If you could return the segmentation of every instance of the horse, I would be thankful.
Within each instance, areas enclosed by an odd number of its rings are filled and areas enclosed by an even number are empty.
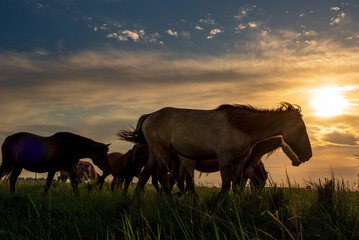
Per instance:
[[[148,144],[135,144],[131,150],[129,150],[124,154],[116,152],[110,153],[108,157],[112,170],[113,180],[111,186],[111,188],[113,191],[118,184],[121,188],[123,182],[125,182],[124,188],[124,192],[127,192],[129,185],[132,181],[133,177],[139,177],[141,171],[147,162],[149,158]],[[152,177],[152,183],[155,188],[158,193],[159,189],[157,178],[155,172]]]
[[[274,136],[258,143],[253,147],[250,156],[249,156],[245,166],[245,170],[243,179],[241,183],[241,187],[244,187],[248,179],[250,179],[250,184],[252,191],[262,190],[265,186],[268,174],[261,159],[265,154],[271,154],[275,150],[280,147],[283,149],[292,161],[296,161],[296,157],[290,154],[292,153],[286,149],[287,147],[282,137],[283,136]],[[186,191],[190,191],[192,194],[196,195],[194,187],[194,170],[207,173],[211,173],[219,171],[219,164],[217,159],[195,161],[181,156],[179,156],[181,164],[178,170],[178,176],[176,180],[178,179],[177,185],[180,190],[181,195],[185,192],[184,185],[184,181],[186,181]],[[171,182],[170,187],[172,188],[174,182]]]
[[[82,161],[80,160],[76,165],[76,180],[78,183],[83,182],[84,182],[89,179],[93,180],[98,178],[100,177],[96,170],[94,166],[89,162]],[[65,171],[60,171],[60,176],[57,178],[59,182],[66,182],[69,177],[72,173]]]
[[[0,168],[0,179],[5,175],[10,174],[10,192],[15,192],[15,183],[23,168],[29,171],[41,173],[48,172],[45,188],[43,195],[46,195],[51,185],[53,179],[56,172],[61,170],[71,172],[70,178],[74,193],[78,195],[78,187],[76,181],[76,165],[81,158],[89,158],[106,174],[112,171],[107,158],[108,144],[99,143],[87,138],[68,132],[60,132],[48,137],[39,136],[31,133],[24,132],[20,132],[7,137],[3,143],[1,148],[2,152],[2,164]],[[99,182],[105,180],[100,176]]]
[[[255,144],[270,137],[281,135],[286,143],[289,150],[295,155],[297,160],[292,162],[293,166],[298,166],[312,157],[312,151],[309,139],[299,106],[288,103],[282,103],[277,109],[261,109],[248,105],[222,105],[215,109],[207,110],[186,109],[166,107],[152,113],[141,116],[136,127],[132,132],[127,129],[119,130],[118,135],[121,139],[138,143],[149,143],[149,160],[141,173],[135,192],[139,193],[144,191],[144,186],[148,180],[153,168],[157,167],[159,174],[159,180],[165,193],[171,195],[169,183],[168,170],[169,157],[171,150],[187,158],[198,160],[217,159],[222,181],[221,194],[228,192],[234,175],[234,184],[239,185],[242,178],[247,160]]]

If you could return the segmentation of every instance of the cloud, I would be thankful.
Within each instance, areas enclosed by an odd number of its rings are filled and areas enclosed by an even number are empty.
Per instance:
[[[132,124],[142,114],[167,106],[208,109],[214,108],[223,103],[247,103],[257,106],[272,107],[282,101],[294,102],[302,106],[307,120],[314,110],[310,108],[308,90],[324,84],[335,81],[345,86],[352,85],[356,88],[348,92],[356,105],[351,105],[351,112],[355,117],[349,122],[357,122],[356,126],[314,129],[312,135],[320,145],[353,143],[353,137],[357,139],[359,120],[355,113],[359,112],[358,99],[359,56],[356,48],[344,48],[336,43],[320,42],[315,46],[307,45],[295,45],[299,33],[288,31],[272,31],[271,34],[253,33],[252,45],[244,45],[252,53],[197,56],[169,52],[147,51],[121,51],[113,49],[104,49],[100,51],[86,51],[57,58],[46,57],[16,52],[0,52],[0,101],[7,104],[1,104],[0,131],[15,131],[26,122],[28,126],[45,125],[68,127],[81,131],[115,118],[119,122],[128,122]],[[139,31],[140,40],[146,34]]]
[[[135,41],[135,42],[139,40],[140,36],[139,34],[144,35],[144,31],[143,30],[139,30],[138,32],[127,30],[125,30],[121,33],[124,33],[122,34],[130,38],[134,41]]]
[[[342,12],[340,13],[338,13],[336,17],[334,17],[330,18],[330,23],[328,24],[333,25],[334,25],[338,24],[342,22],[346,16],[346,13]]]
[[[128,30],[124,30],[118,33],[110,33],[105,36],[109,38],[114,38],[120,41],[127,41],[130,39],[131,39],[136,42],[139,41],[140,37],[143,39],[144,39],[145,34],[144,30],[136,30],[132,31]]]
[[[195,26],[195,29],[198,30],[202,31],[204,28],[200,26],[196,25],[198,26]]]
[[[255,22],[249,22],[248,25],[250,28],[256,28],[257,27],[257,23]]]
[[[247,6],[243,7],[240,9],[238,14],[234,16],[234,19],[237,20],[241,20],[247,17],[249,12],[253,11],[256,7],[256,5],[251,5],[253,6]]]
[[[115,134],[118,129],[131,125],[135,125],[139,116],[167,106],[204,109],[212,109],[223,103],[237,103],[250,104],[260,107],[276,107],[281,100],[299,104],[303,109],[304,118],[312,142],[314,158],[299,169],[298,176],[307,168],[305,173],[312,171],[318,147],[340,147],[344,151],[356,150],[359,133],[359,106],[352,106],[352,115],[339,118],[320,120],[310,115],[312,110],[306,103],[311,98],[307,90],[321,85],[336,81],[344,86],[352,85],[358,87],[359,58],[357,48],[344,48],[331,42],[320,42],[315,48],[299,46],[295,50],[291,44],[298,38],[297,32],[275,31],[264,36],[258,31],[257,35],[253,34],[253,44],[245,47],[257,50],[253,53],[196,56],[169,52],[147,51],[121,51],[114,49],[103,49],[99,51],[86,51],[56,58],[44,58],[29,54],[14,52],[1,52],[0,60],[0,102],[5,103],[0,105],[0,139],[4,139],[6,134],[21,131],[31,131],[45,135],[49,135],[56,131],[71,131],[105,143],[112,143],[111,151],[124,151],[130,148],[131,144],[120,142]],[[283,165],[291,163],[285,157],[276,165],[275,159],[265,164],[273,174],[283,170]],[[357,99],[359,88],[353,88],[347,93]],[[329,157],[334,164],[338,155]],[[318,165],[322,174],[327,169]],[[261,41],[266,42],[267,46],[257,43]],[[337,126],[338,122],[347,124]],[[330,150],[322,150],[323,154]]]
[[[359,129],[356,129],[356,126],[349,126],[354,123],[351,121],[346,122],[342,120],[338,121],[341,117],[337,117],[334,124],[324,124],[321,125],[309,126],[314,146],[357,146],[359,142]],[[333,125],[329,127],[328,125]]]
[[[214,29],[213,28],[210,32],[210,35],[216,35],[222,32],[222,30],[218,28]]]
[[[325,135],[323,139],[324,140],[331,143],[335,144],[344,145],[357,145],[357,142],[359,139],[352,134],[352,133],[336,131],[332,131],[332,132]]]
[[[304,35],[308,37],[310,36],[314,37],[312,36],[318,36],[319,35],[316,31],[312,30],[308,30],[310,31],[304,31]]]
[[[169,35],[172,36],[177,37],[178,35],[177,31],[173,31],[170,29],[169,29],[165,32]]]
[[[234,28],[237,30],[242,30],[246,28],[246,26],[242,24],[240,24]]]
[[[212,13],[209,13],[206,18],[202,19],[203,18],[199,19],[199,23],[211,25],[214,25],[215,23],[216,22],[212,19],[211,14]]]
[[[331,7],[331,11],[339,11],[341,9],[338,7]]]

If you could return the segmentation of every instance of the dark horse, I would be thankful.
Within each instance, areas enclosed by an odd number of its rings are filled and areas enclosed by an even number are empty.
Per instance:
[[[168,171],[169,155],[172,150],[188,159],[200,160],[217,159],[222,180],[222,186],[221,193],[227,193],[234,175],[234,184],[238,185],[243,177],[246,163],[253,147],[257,143],[274,136],[282,136],[287,148],[296,155],[297,160],[291,163],[297,166],[313,157],[310,143],[302,116],[300,107],[284,102],[279,108],[270,110],[266,109],[258,109],[248,105],[224,105],[212,110],[202,110],[171,108],[167,107],[150,114],[143,115],[139,120],[135,130],[131,132],[125,130],[119,132],[119,136],[125,140],[140,143],[149,143],[149,160],[142,172],[135,192],[142,192],[146,183],[154,168],[158,168],[158,176],[165,193],[170,194]]]
[[[125,182],[124,188],[124,192],[127,192],[129,185],[132,181],[133,177],[139,177],[141,171],[147,162],[149,157],[148,144],[135,144],[132,149],[128,151],[124,154],[117,152],[110,153],[108,156],[109,162],[111,166],[112,170],[113,180],[111,186],[111,188],[113,191],[118,184],[121,188],[123,182]],[[157,178],[155,172],[152,177],[152,184],[159,193],[159,188]]]
[[[107,159],[108,145],[103,144],[75,134],[66,132],[59,132],[49,137],[44,137],[24,132],[20,132],[7,137],[2,145],[2,164],[0,168],[0,179],[4,176],[10,174],[10,191],[15,192],[15,183],[23,168],[29,171],[41,173],[48,172],[44,194],[45,195],[50,187],[54,176],[57,171],[69,171],[71,183],[75,193],[79,193],[76,181],[76,165],[81,158],[89,158],[103,171],[105,176],[108,172],[112,171]],[[104,178],[100,177],[99,182],[103,182]]]

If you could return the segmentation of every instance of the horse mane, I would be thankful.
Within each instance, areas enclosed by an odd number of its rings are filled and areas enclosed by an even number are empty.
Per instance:
[[[67,145],[71,146],[75,146],[80,149],[85,149],[88,151],[94,150],[97,151],[108,151],[109,147],[105,144],[97,142],[89,138],[85,137],[69,132],[57,132],[51,137],[61,139]]]
[[[275,108],[276,109],[257,108],[251,105],[233,104],[225,104],[221,105],[214,110],[225,112],[230,112],[247,111],[255,113],[260,112],[292,112],[290,111],[296,112],[301,115],[301,108],[300,106],[295,104],[291,104],[287,102],[281,102],[279,107]]]
[[[239,128],[243,131],[249,134],[253,133],[261,124],[261,118],[254,118],[253,116],[258,114],[281,113],[291,113],[296,114],[300,117],[302,117],[301,113],[301,109],[299,105],[291,104],[286,102],[282,102],[279,107],[273,109],[261,108],[257,108],[251,105],[247,105],[235,104],[234,105],[228,104],[221,105],[214,110],[221,112],[225,114],[227,118],[229,123],[235,128]]]

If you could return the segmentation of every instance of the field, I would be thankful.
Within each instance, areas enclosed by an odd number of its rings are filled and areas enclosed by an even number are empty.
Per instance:
[[[152,188],[147,187],[145,195],[132,197],[133,188],[127,196],[119,191],[111,192],[108,182],[102,192],[92,188],[92,184],[84,184],[80,186],[80,195],[75,197],[69,184],[54,183],[46,198],[41,197],[45,183],[34,183],[18,182],[16,194],[9,194],[9,186],[0,181],[0,239],[184,239],[359,239],[359,192],[348,191],[343,181],[331,179],[316,182],[310,190],[291,187],[284,188],[273,186],[258,193],[253,193],[248,189],[237,195],[229,194],[225,196],[218,196],[218,188],[197,187],[198,194],[197,198],[186,196],[172,198],[168,197],[158,196]]]

